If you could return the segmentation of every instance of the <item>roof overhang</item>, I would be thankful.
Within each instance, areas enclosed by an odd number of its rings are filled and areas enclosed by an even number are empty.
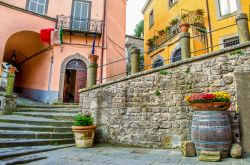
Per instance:
[[[147,0],[147,1],[144,6],[142,10],[143,15],[146,9],[147,9],[149,5],[152,1],[153,0]]]

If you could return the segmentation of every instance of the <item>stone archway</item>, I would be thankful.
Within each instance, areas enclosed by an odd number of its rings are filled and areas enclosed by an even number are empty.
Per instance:
[[[71,61],[78,60],[82,61],[86,66],[87,69],[90,63],[88,59],[78,53],[77,54],[70,56],[65,59],[61,65],[60,75],[59,90],[59,95],[58,100],[59,102],[63,102],[64,92],[64,87],[65,89],[64,84],[65,80],[66,70],[69,65],[68,65]]]

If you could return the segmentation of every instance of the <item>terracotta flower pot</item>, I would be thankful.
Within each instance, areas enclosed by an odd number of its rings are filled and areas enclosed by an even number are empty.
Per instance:
[[[16,72],[16,68],[12,66],[10,66],[8,70],[10,74],[11,73],[15,73]]]
[[[72,130],[74,133],[76,147],[84,148],[88,148],[93,146],[93,143],[95,134],[96,126],[94,125],[92,126],[72,126]]]
[[[190,24],[186,23],[183,23],[179,26],[182,32],[188,32],[190,27]]]
[[[97,62],[98,58],[98,56],[96,55],[90,54],[89,57],[91,63]]]
[[[211,102],[209,103],[192,103],[191,105],[195,111],[221,111],[226,110],[230,107],[231,103],[229,102]]]

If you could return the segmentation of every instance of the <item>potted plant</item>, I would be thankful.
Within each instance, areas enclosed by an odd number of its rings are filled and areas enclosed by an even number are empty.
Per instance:
[[[154,45],[154,41],[151,37],[150,40],[149,38],[147,44],[149,47],[153,47]]]
[[[74,132],[75,141],[76,145],[76,147],[87,148],[91,147],[93,146],[93,142],[95,134],[96,127],[97,126],[93,125],[93,118],[88,114],[77,114],[79,115],[75,116],[75,120],[72,127],[72,131]]]
[[[171,29],[171,27],[170,26],[166,26],[165,31],[165,33],[169,34]]]
[[[158,31],[159,36],[161,36],[165,34],[165,32],[162,28],[162,30]]]
[[[230,95],[226,92],[215,92],[211,93],[203,93],[193,94],[189,96],[186,97],[186,99],[187,103],[191,105],[195,111],[220,111],[227,110],[230,106]]]
[[[179,21],[178,18],[174,18],[176,19],[172,19],[170,22],[170,25],[173,26],[177,25]]]
[[[205,12],[203,9],[196,9],[195,11],[196,15],[200,16],[204,16]]]

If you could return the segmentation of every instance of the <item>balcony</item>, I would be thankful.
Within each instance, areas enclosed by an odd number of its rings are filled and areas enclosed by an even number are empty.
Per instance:
[[[102,33],[103,21],[90,19],[80,19],[74,18],[70,16],[58,15],[56,21],[56,29],[59,29],[61,26],[64,31],[74,32],[87,33],[93,34],[96,33],[96,34],[100,34]]]
[[[156,49],[163,44],[174,38],[179,35],[181,31],[180,31],[179,27],[181,23],[189,23],[192,28],[197,29],[205,29],[204,24],[204,13],[199,9],[195,10],[197,11],[190,11],[182,10],[181,17],[182,18],[176,18],[172,20],[166,28],[158,31],[158,35],[154,35],[153,37],[149,39],[147,44],[149,48],[149,52],[150,52]]]

